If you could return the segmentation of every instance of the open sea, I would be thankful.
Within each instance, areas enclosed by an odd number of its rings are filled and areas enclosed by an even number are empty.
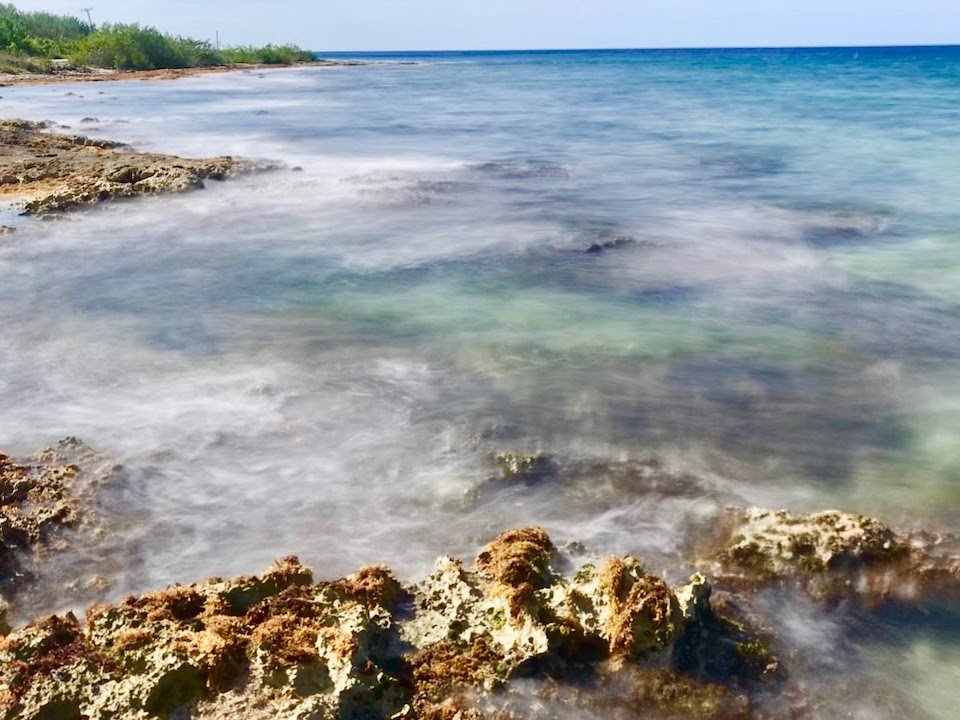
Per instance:
[[[324,579],[385,561],[406,581],[424,577],[438,554],[470,555],[504,528],[540,523],[559,544],[576,539],[592,552],[641,555],[668,576],[723,507],[758,505],[805,511],[838,508],[871,514],[895,526],[960,531],[960,47],[844,49],[447,53],[349,56],[376,64],[212,75],[167,82],[114,82],[1,88],[0,116],[44,120],[147,150],[199,156],[230,154],[284,161],[288,169],[208,185],[204,192],[112,203],[50,223],[0,215],[19,230],[0,239],[0,446],[19,455],[72,435],[123,463],[124,481],[105,509],[116,529],[108,550],[65,552],[35,592],[30,616],[209,576],[259,572],[282,555],[297,554]],[[823,718],[955,720],[960,696],[960,611],[926,619],[892,618],[855,634],[832,613],[783,597],[771,614],[806,655],[797,672],[827,700]],[[498,483],[495,455],[507,451],[551,455],[558,471],[543,483]],[[109,586],[81,603],[63,596],[61,574],[78,566],[105,576]],[[662,468],[659,482],[634,482],[620,470],[634,461]]]

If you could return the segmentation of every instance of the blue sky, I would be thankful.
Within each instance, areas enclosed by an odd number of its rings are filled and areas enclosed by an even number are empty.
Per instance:
[[[470,49],[645,47],[698,47],[960,43],[960,0],[75,0],[13,0],[16,7],[78,14],[81,7],[92,6],[95,22],[142,22],[170,32],[212,39],[217,30],[226,44],[292,42],[316,50]]]

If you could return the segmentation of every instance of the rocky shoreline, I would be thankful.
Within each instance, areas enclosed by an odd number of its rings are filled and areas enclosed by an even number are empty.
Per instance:
[[[24,215],[49,216],[81,206],[88,206],[111,199],[180,192],[202,188],[207,180],[217,181],[241,174],[279,167],[275,164],[226,156],[209,159],[187,159],[170,155],[138,152],[120,143],[74,135],[57,134],[48,131],[48,124],[18,120],[0,120],[0,199]]]
[[[106,68],[75,68],[57,69],[44,73],[0,73],[0,87],[23,85],[34,85],[81,82],[96,82],[142,80],[172,80],[210,74],[275,70],[293,67],[332,67],[362,65],[367,63],[356,61],[317,60],[319,61],[280,66],[276,65],[250,64],[147,70],[118,70]]]
[[[71,613],[40,619],[15,631],[5,624],[0,649],[0,710],[5,718],[77,719],[82,718],[422,718],[440,720],[525,717],[510,705],[526,679],[539,678],[541,699],[554,694],[568,702],[583,692],[612,715],[622,712],[654,718],[805,718],[820,699],[791,678],[796,652],[775,622],[750,611],[753,594],[774,591],[798,592],[820,607],[856,607],[866,620],[890,604],[922,609],[960,598],[960,547],[956,538],[919,532],[898,533],[872,518],[834,511],[805,515],[755,509],[729,509],[714,545],[689,561],[690,580],[673,586],[636,557],[596,557],[582,563],[582,551],[558,548],[544,530],[534,527],[505,531],[481,550],[470,568],[457,558],[440,557],[429,577],[416,584],[403,584],[385,566],[371,566],[340,580],[320,582],[294,557],[282,559],[262,576],[218,579],[128,598],[118,604],[92,606],[84,623]],[[42,563],[29,561],[55,549],[62,530],[92,528],[91,496],[106,491],[119,469],[73,438],[22,462],[0,455],[3,591],[15,601],[18,584],[31,582],[27,565],[42,573]],[[534,461],[511,455],[518,467]]]

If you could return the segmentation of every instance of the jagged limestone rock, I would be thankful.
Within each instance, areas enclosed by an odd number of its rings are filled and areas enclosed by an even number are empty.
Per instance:
[[[122,720],[172,716],[197,718],[264,717],[298,720],[358,717],[464,718],[479,717],[466,698],[471,693],[495,690],[523,670],[560,669],[603,660],[614,670],[653,655],[670,658],[669,648],[709,614],[709,589],[701,576],[676,593],[633,558],[610,558],[567,579],[553,569],[557,551],[543,529],[529,528],[504,533],[481,551],[472,571],[453,558],[440,558],[432,575],[415,588],[403,588],[384,567],[371,567],[336,582],[314,584],[311,573],[292,557],[279,562],[264,575],[207,582],[129,598],[118,605],[92,607],[84,627],[71,615],[47,618],[12,633],[0,643],[0,717]]]
[[[335,583],[313,584],[311,573],[290,557],[261,577],[213,581],[132,598],[114,607],[93,607],[85,629],[71,616],[48,618],[9,635],[0,648],[0,707],[8,717],[132,718],[163,717],[183,708],[196,708],[195,716],[217,711],[215,697],[243,687],[276,710],[275,717],[325,718],[349,711],[390,716],[402,706],[398,682],[376,664],[389,644],[395,606],[403,592],[384,568],[369,568]]]
[[[54,134],[45,131],[46,125],[18,120],[1,120],[0,125],[0,197],[8,196],[18,203],[25,215],[48,215],[114,198],[179,192],[202,187],[205,180],[222,180],[233,175],[279,167],[275,164],[230,157],[207,159],[187,159],[169,155],[136,152],[118,143],[79,136]]]
[[[95,452],[74,437],[62,440],[55,448],[45,448],[26,459],[15,459],[0,452],[0,591],[5,597],[0,597],[0,635],[10,630],[5,619],[10,609],[9,602],[34,579],[42,564],[42,556],[65,543],[65,532],[95,531],[97,518],[92,506],[102,487],[115,479],[118,469],[108,458]]]
[[[662,580],[644,571],[641,562],[631,558],[609,558],[597,568],[588,564],[569,582],[553,571],[549,562],[556,551],[546,534],[537,527],[504,533],[479,554],[474,572],[466,572],[460,562],[449,557],[439,560],[432,575],[418,587],[416,619],[402,626],[405,638],[420,647],[448,640],[467,648],[480,638],[500,651],[506,669],[489,678],[494,682],[528,660],[540,657],[572,658],[585,649],[613,656],[630,656],[667,647],[685,621],[675,595]]]
[[[827,601],[857,597],[869,604],[891,598],[910,602],[936,602],[960,597],[960,544],[956,538],[928,533],[899,534],[877,520],[865,516],[837,511],[829,511],[806,515],[753,508],[745,510],[729,510],[730,528],[722,549],[714,554],[713,577],[734,586],[767,584],[787,580],[795,582],[817,599]]]
[[[452,718],[461,708],[456,695],[472,688],[490,690],[531,669],[544,668],[557,672],[594,661],[606,660],[611,668],[622,668],[641,658],[667,651],[690,623],[697,623],[709,601],[706,582],[700,575],[693,578],[690,585],[674,591],[634,558],[609,558],[596,565],[586,565],[569,580],[561,576],[552,567],[557,551],[543,529],[529,528],[504,533],[480,552],[473,571],[466,570],[458,559],[440,558],[431,576],[416,588],[414,619],[401,624],[402,638],[420,650],[412,660],[416,682],[411,711],[421,718]]]
[[[513,452],[504,452],[496,455],[496,462],[503,476],[510,479],[525,480],[536,479],[549,474],[555,470],[555,466],[552,460],[542,453],[538,453],[530,455],[525,455]]]
[[[572,585],[573,605],[578,611],[578,619],[584,627],[597,634],[607,644],[611,655],[632,656],[662,649],[671,643],[685,620],[677,597],[661,579],[647,572],[640,561],[629,558],[608,558],[597,567],[587,565],[577,573]]]

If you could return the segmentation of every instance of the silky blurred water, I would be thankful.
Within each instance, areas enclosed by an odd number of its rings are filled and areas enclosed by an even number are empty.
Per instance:
[[[78,132],[130,142],[140,149],[200,156],[234,154],[285,161],[289,169],[218,184],[185,196],[119,202],[53,222],[25,221],[0,245],[0,444],[21,454],[71,434],[124,463],[126,481],[107,509],[127,523],[121,547],[110,555],[111,597],[176,581],[262,570],[275,557],[296,552],[325,578],[380,560],[415,579],[442,553],[468,554],[502,528],[535,522],[596,552],[639,553],[663,568],[681,561],[690,535],[725,505],[761,504],[807,510],[836,507],[872,513],[893,524],[958,530],[960,515],[960,48],[443,54],[380,57],[372,66],[239,73],[182,80],[3,88],[0,115],[50,120]],[[502,451],[547,452],[558,459],[560,474],[540,483],[490,483]],[[957,654],[922,637],[913,646],[911,666]],[[65,602],[52,591],[36,600],[42,609]],[[662,464],[654,479],[637,469],[652,459]]]

